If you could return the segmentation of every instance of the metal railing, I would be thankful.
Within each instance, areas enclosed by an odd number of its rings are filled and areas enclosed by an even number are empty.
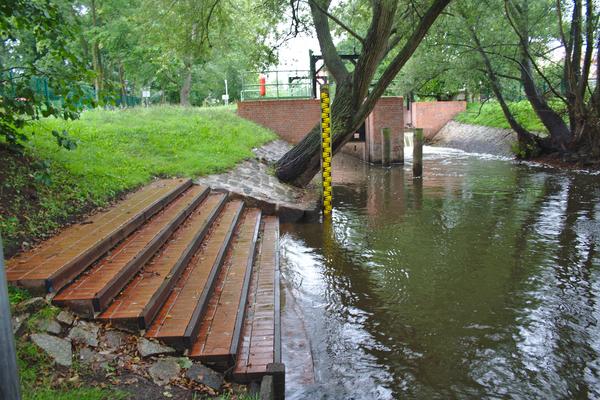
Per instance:
[[[304,98],[312,98],[312,82],[308,70],[279,70],[277,71],[265,71],[261,73],[255,72],[246,72],[242,74],[242,88],[240,95],[240,100],[279,99]],[[266,82],[262,85],[259,80],[262,74]],[[261,89],[265,90],[262,96]]]

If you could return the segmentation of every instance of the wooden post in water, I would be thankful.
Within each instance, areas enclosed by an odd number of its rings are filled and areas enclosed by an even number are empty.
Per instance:
[[[400,164],[404,164],[405,159],[404,148],[405,150],[404,135],[404,131],[403,128],[400,132],[400,136],[398,139],[398,149],[397,162]]]
[[[390,166],[391,162],[391,128],[384,128],[381,130],[382,136],[382,152],[383,150],[382,159],[382,166],[386,167]]]
[[[0,236],[0,356],[0,399],[20,400],[20,386],[16,361],[16,355],[12,325],[8,292],[4,264],[4,258],[2,248],[2,241]]]
[[[423,129],[419,128],[415,128],[414,132],[413,145],[413,178],[422,177],[423,171],[423,146],[424,138]]]

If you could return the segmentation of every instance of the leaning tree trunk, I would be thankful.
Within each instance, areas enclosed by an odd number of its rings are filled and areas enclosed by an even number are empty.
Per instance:
[[[524,128],[516,119],[510,109],[503,95],[499,79],[488,55],[485,51],[477,34],[477,32],[473,26],[468,26],[469,33],[475,45],[477,51],[483,61],[486,73],[492,90],[510,127],[517,133],[518,142],[522,153],[515,156],[520,157],[528,157],[537,152],[540,145],[536,137]],[[461,15],[466,21],[466,16]]]
[[[187,66],[186,67],[185,73],[180,92],[180,106],[191,106],[190,99],[190,95],[192,80],[192,74],[191,67]]]
[[[361,42],[363,48],[352,73],[347,70],[334,44],[329,26],[329,15],[325,13],[331,1],[309,0],[313,21],[325,64],[336,81],[336,93],[331,107],[332,121],[332,150],[334,155],[351,139],[352,135],[365,120],[389,85],[410,58],[434,22],[451,0],[434,0],[424,14],[419,14],[419,21],[403,46],[387,65],[374,87],[370,90],[374,75],[382,61],[405,36],[392,30],[398,2],[391,0],[383,0],[372,3],[373,10],[371,24],[364,39],[349,28],[343,27]],[[320,166],[320,129],[318,123],[302,141],[289,151],[276,164],[276,174],[280,180],[299,186],[305,186],[318,173]]]
[[[306,136],[277,162],[276,172],[279,179],[297,186],[306,186],[320,170],[321,142],[320,124],[316,124]],[[353,77],[349,76],[344,82],[337,83],[335,97],[331,106],[332,128],[332,150],[335,155],[348,139],[348,134],[354,132],[362,122],[356,123],[354,118],[358,111],[352,107],[352,88],[351,81]]]

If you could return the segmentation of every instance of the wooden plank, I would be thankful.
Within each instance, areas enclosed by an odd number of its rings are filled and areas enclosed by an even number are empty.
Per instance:
[[[247,212],[241,222],[230,252],[219,275],[215,289],[201,323],[199,333],[188,356],[200,360],[204,363],[215,363],[227,368],[233,364],[239,343],[254,259],[258,234],[261,222],[261,212],[257,209],[252,209]]]
[[[162,308],[155,321],[146,333],[147,337],[158,339],[179,349],[183,349],[189,347],[196,336],[201,319],[206,309],[222,264],[224,260],[243,209],[243,201],[236,200],[231,202],[226,206],[211,232],[184,273]]]
[[[268,373],[268,366],[279,362],[280,354],[280,332],[279,305],[278,289],[279,283],[279,224],[278,217],[264,217],[264,224],[260,242],[260,250],[257,262],[253,270],[245,318],[242,330],[242,336],[233,373],[234,379],[243,382],[259,379]]]
[[[216,193],[210,195],[173,235],[157,254],[135,277],[104,312],[100,314],[98,318],[129,329],[147,329],[181,274],[196,251],[225,204],[228,195],[221,193]]]
[[[127,238],[104,258],[74,281],[64,288],[52,301],[57,305],[67,307],[81,315],[90,318],[96,313],[104,310],[113,299],[167,240],[170,236],[208,194],[209,188],[199,185],[194,185],[156,215],[147,223]]]
[[[13,284],[39,291],[45,290],[51,292],[58,290],[68,283],[115,245],[126,237],[190,186],[192,180],[180,179],[171,179],[154,182],[131,194],[110,209],[92,216],[82,223],[69,227],[54,238],[44,243],[31,251],[9,260],[7,274],[8,280]]]

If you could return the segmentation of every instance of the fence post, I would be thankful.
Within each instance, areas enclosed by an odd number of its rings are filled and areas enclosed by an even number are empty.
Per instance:
[[[423,170],[423,146],[424,138],[423,129],[419,128],[415,128],[414,132],[413,145],[413,177],[421,177]]]
[[[0,356],[0,398],[8,400],[20,400],[20,386],[16,361],[16,355],[10,310],[10,305],[4,263],[4,257],[2,247],[2,240],[0,236]]]

